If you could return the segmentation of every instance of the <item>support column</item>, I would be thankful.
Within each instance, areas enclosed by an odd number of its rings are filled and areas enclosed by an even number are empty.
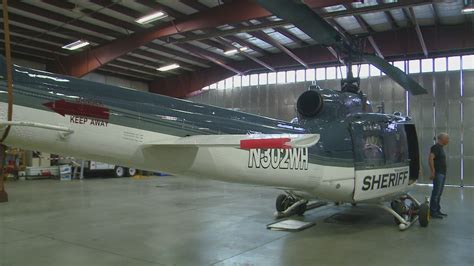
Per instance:
[[[10,45],[10,33],[9,29],[8,6],[8,0],[3,0],[2,4],[3,14],[3,23],[4,37],[6,65],[6,70],[8,93],[7,97],[8,103],[7,117],[8,121],[12,121],[13,104],[12,65]],[[4,181],[5,181],[4,168],[7,146],[0,144],[0,202],[8,202],[8,195],[5,190]],[[0,140],[1,144],[6,139],[8,135],[10,130],[10,126],[8,126]]]
[[[6,151],[7,147],[3,145],[0,145],[0,203],[4,202],[8,202],[8,195],[6,191],[5,192],[4,180],[5,182],[4,168]]]

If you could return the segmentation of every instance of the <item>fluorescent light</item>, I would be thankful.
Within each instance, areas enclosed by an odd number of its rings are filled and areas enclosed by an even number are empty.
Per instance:
[[[248,49],[248,47],[244,47],[246,46],[239,48],[240,51],[247,51]]]
[[[462,15],[463,14],[470,14],[474,13],[474,6],[467,6],[465,7],[461,10]]]
[[[83,40],[79,40],[72,43],[62,46],[63,49],[72,50],[76,50],[86,46],[90,44],[89,42]]]
[[[230,50],[224,51],[224,54],[228,55],[232,55],[237,53],[239,51],[236,49],[232,49]]]
[[[167,16],[168,15],[161,11],[159,11],[142,17],[135,20],[135,22],[142,24],[146,24],[157,20],[160,19],[167,17]]]
[[[464,3],[463,9],[461,11],[462,14],[470,14],[474,13],[474,1],[472,0],[464,0],[463,3],[464,1],[463,5]]]
[[[159,68],[156,70],[164,72],[165,71],[167,71],[178,68],[181,66],[178,64],[170,64],[172,65],[167,65]]]

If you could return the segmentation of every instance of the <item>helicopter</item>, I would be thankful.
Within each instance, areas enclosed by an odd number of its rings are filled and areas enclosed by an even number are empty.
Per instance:
[[[348,75],[341,83],[341,90],[325,89],[313,85],[298,97],[296,107],[297,119],[289,122],[145,92],[134,91],[14,65],[13,72],[14,96],[8,99],[0,98],[0,128],[1,144],[21,148],[71,156],[151,171],[161,171],[176,175],[262,185],[280,189],[285,192],[276,198],[276,217],[282,217],[304,213],[311,208],[310,200],[323,200],[356,204],[373,204],[392,214],[400,229],[405,230],[417,221],[423,226],[428,226],[430,215],[427,203],[418,201],[408,193],[415,185],[419,174],[419,152],[415,124],[408,116],[374,113],[366,96],[359,89],[360,79],[354,77],[350,69],[351,61],[361,58],[373,64],[413,94],[423,94],[425,90],[405,74],[382,59],[359,51],[353,41],[345,39],[324,20],[306,6],[292,1],[257,1],[274,14],[294,24],[323,45],[335,47],[339,52],[347,54]],[[0,94],[7,94],[7,68],[3,57],[0,63]]]

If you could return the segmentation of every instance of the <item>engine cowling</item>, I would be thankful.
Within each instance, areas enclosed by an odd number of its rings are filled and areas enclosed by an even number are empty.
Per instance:
[[[310,118],[315,117],[323,110],[324,102],[322,95],[317,91],[313,90],[310,90],[306,91],[300,95],[297,101],[297,110],[298,114],[304,118]]]

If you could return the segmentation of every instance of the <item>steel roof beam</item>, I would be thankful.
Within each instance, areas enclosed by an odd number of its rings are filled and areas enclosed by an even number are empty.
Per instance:
[[[232,43],[227,40],[223,38],[219,38],[220,41],[226,44],[234,49],[238,49],[236,50],[242,55],[250,59],[255,62],[271,71],[275,71],[275,69],[268,64],[257,58],[244,51],[239,50],[238,48],[232,45]]]
[[[159,10],[163,11],[168,15],[175,18],[179,18],[183,16],[183,13],[180,12],[173,9],[172,8],[162,4],[160,4],[154,1],[144,0],[136,0],[136,2],[148,7],[156,11],[160,11]]]
[[[181,0],[179,1],[190,7],[198,11],[203,11],[209,9],[209,7],[195,0]]]
[[[158,72],[157,68],[163,66],[163,64],[157,64],[157,61],[152,62],[135,56],[130,55],[126,55],[121,57],[114,61],[115,62],[124,62],[128,64],[129,65],[136,65],[140,67],[142,67],[142,69],[148,69],[149,73],[154,75],[161,76],[165,76],[161,74],[163,72]],[[178,74],[180,72],[179,69],[175,69],[177,70],[171,70],[166,73]]]
[[[408,13],[409,11],[410,20],[414,23],[417,36],[423,51],[425,57],[428,57],[428,50],[425,42],[419,25],[416,18],[414,10],[410,6]]]
[[[258,53],[262,55],[265,55],[270,54],[264,49],[259,47],[254,44],[240,38],[236,36],[229,35],[224,37],[226,38],[226,39],[233,42],[237,43],[242,46],[245,47],[247,47]]]
[[[300,64],[306,68],[308,68],[307,64],[300,58],[290,50],[273,38],[262,31],[256,31],[258,32],[253,32],[252,35],[262,40],[263,41],[268,43],[276,47],[283,52],[289,56]]]
[[[66,57],[62,58],[55,64],[50,66],[49,69],[60,73],[76,76],[81,76],[115,59],[116,58],[150,42],[155,39],[191,31],[217,27],[226,24],[238,23],[242,21],[261,18],[272,15],[253,0],[239,0],[184,17],[182,19],[160,25],[144,31],[114,41],[89,50],[86,52],[82,52]],[[168,7],[147,1],[141,0],[137,2],[148,6],[152,4],[152,8],[161,8],[172,16],[179,16],[176,11],[171,11]],[[324,7],[327,1],[311,1],[311,7],[316,8]],[[331,2],[331,4],[336,4],[347,1],[340,0]],[[81,21],[76,21],[76,25],[86,25]],[[89,25],[85,28],[90,28],[97,29],[96,26]]]
[[[134,64],[129,62],[124,61],[120,58],[110,63],[111,66],[115,66],[120,68],[127,69],[133,72],[140,73],[151,76],[162,77],[168,76],[162,73],[157,71],[156,69],[154,70],[148,67],[142,66],[138,64]]]
[[[16,33],[33,37],[33,40],[27,39],[23,39],[22,43],[27,44],[31,41],[47,41],[64,45],[78,39],[84,38],[94,43],[100,43],[106,41],[95,36],[79,33],[74,31],[62,32],[60,33],[71,37],[69,40],[63,37],[59,37],[55,35],[51,35],[50,33],[44,33],[27,28],[22,25],[11,25],[10,27],[14,35]],[[196,65],[188,63],[188,61],[197,62],[197,66],[201,66],[207,64],[207,62],[197,57],[193,57],[185,53],[158,45],[151,44],[152,48],[148,48],[158,51],[160,51],[168,55],[168,57],[158,54],[148,52],[147,56],[151,59],[158,59],[167,62],[179,61],[179,63],[184,69],[191,70],[195,69]],[[14,19],[14,21],[20,22],[32,25],[37,28],[47,31],[56,25],[46,23],[15,14],[11,14],[10,17]],[[138,54],[143,53],[141,49],[137,49],[132,52]]]
[[[163,65],[168,64],[177,63],[184,69],[191,71],[196,70],[196,66],[183,62],[176,62],[178,61],[172,59],[146,50],[137,49],[128,54],[128,55],[132,56],[135,58],[141,59],[149,61],[149,65],[151,65],[153,61],[154,62],[158,62]],[[137,57],[140,56],[142,57]]]
[[[384,11],[385,16],[387,20],[390,24],[392,29],[398,29],[399,27],[395,19],[389,11]]]
[[[288,30],[286,28],[280,27],[275,27],[274,30],[279,33],[286,37],[300,46],[308,45],[307,44],[304,40],[303,40],[299,38],[292,33]]]
[[[201,29],[212,28],[225,24],[238,22],[255,18],[268,16],[270,13],[251,0],[242,0],[223,5],[201,12],[193,14],[177,21],[154,27],[149,29],[111,42],[95,48],[66,57],[62,58],[54,65],[49,68],[57,72],[74,76],[81,76],[127,53],[156,39],[182,33]]]
[[[87,22],[69,17],[37,6],[24,2],[18,1],[14,1],[9,5],[13,8],[19,9],[45,18],[55,20],[65,24],[74,26],[86,29],[109,36],[113,37],[117,37],[121,35],[121,34],[115,31]]]
[[[46,35],[52,29],[59,27],[54,24],[48,23],[50,22],[45,22],[30,18],[19,14],[11,13],[9,17],[11,21],[27,25],[44,30],[44,32],[39,32],[34,36],[30,37],[41,36]],[[79,32],[65,28],[59,28],[53,32],[72,37],[76,39],[86,39],[91,42],[98,43],[104,42],[106,39],[101,38],[85,33]]]
[[[88,0],[91,2],[95,4],[103,7],[107,7],[107,9],[109,9],[121,14],[124,15],[134,18],[138,18],[143,15],[143,14],[135,10],[125,6],[121,5],[120,3],[114,4],[115,2],[112,0]]]
[[[440,54],[446,55],[458,54],[462,53],[467,54],[474,52],[474,34],[465,34],[465,32],[474,32],[473,24],[466,24],[459,26],[421,27],[431,55]],[[150,83],[150,91],[176,97],[184,97],[188,94],[200,89],[211,84],[229,77],[236,74],[229,71],[216,67],[200,70],[196,72],[186,73],[176,77],[171,77],[163,79],[158,79]],[[405,60],[413,58],[423,58],[424,56],[418,45],[418,41],[415,31],[400,29],[395,31],[381,32],[375,33],[373,37],[384,51],[384,55],[391,60]],[[313,45],[295,49],[293,51],[311,65],[311,67],[320,66],[330,66],[339,65],[339,62],[324,48],[317,45]],[[276,70],[297,68],[300,66],[288,60],[286,55],[279,53],[259,58],[272,65]],[[249,59],[244,61],[233,62],[229,65],[244,70],[245,74],[269,71]],[[368,45],[366,52],[373,52]]]
[[[218,65],[235,73],[235,74],[242,75],[242,71],[238,70],[235,68],[228,65],[224,58],[221,57],[209,51],[193,46],[189,44],[177,44],[179,47],[195,54]]]
[[[342,17],[351,16],[354,14],[364,14],[369,13],[386,11],[395,9],[399,9],[406,6],[410,7],[414,6],[425,5],[432,2],[431,0],[401,0],[397,2],[383,4],[364,7],[359,8],[355,8],[351,10],[344,10],[332,12],[320,13],[319,15],[327,19],[332,19]],[[248,26],[243,26],[236,28],[228,30],[212,30],[205,34],[187,38],[183,38],[171,41],[171,43],[175,42],[184,43],[192,41],[218,37],[225,37],[229,39],[227,36],[229,35],[233,35],[244,32],[248,33],[265,29],[286,26],[291,24],[285,21],[281,20],[279,21],[272,21],[264,22],[260,24]],[[334,26],[339,26],[338,30],[343,29],[337,24]]]
[[[433,3],[429,6],[431,6],[436,25],[440,25],[440,18],[439,13],[435,4]]]
[[[60,0],[42,0],[42,2],[52,5],[56,6],[57,7],[65,9],[72,10],[76,7],[76,4],[70,3],[66,1]]]
[[[353,16],[356,20],[362,29],[369,34],[369,36],[367,38],[369,42],[375,51],[377,55],[381,58],[385,58],[384,57],[380,49],[375,41],[372,36],[370,36],[370,34],[374,33],[374,31],[366,21],[359,15],[353,15]],[[347,10],[352,11],[356,9],[351,6],[353,5],[345,4],[344,6]]]
[[[162,45],[154,43],[148,43],[148,44],[144,46],[147,47],[157,51],[163,53],[163,56],[169,57],[176,60],[183,62],[184,59],[185,61],[184,62],[190,61],[192,62],[196,62],[198,66],[207,66],[208,62],[197,56],[176,50]]]
[[[35,58],[40,58],[41,62],[52,61],[57,55],[54,54],[48,51],[45,51],[29,47],[27,47],[15,45],[15,47],[12,51],[13,54],[17,53],[25,56],[29,56]],[[0,40],[0,44],[4,45],[4,40]],[[3,51],[3,49],[0,50],[1,51]]]
[[[110,65],[104,66],[101,68],[97,70],[100,71],[105,71],[120,75],[127,76],[127,78],[131,78],[144,80],[149,81],[155,79],[156,77],[139,72],[133,71],[133,69],[129,69],[117,67],[112,64]]]

